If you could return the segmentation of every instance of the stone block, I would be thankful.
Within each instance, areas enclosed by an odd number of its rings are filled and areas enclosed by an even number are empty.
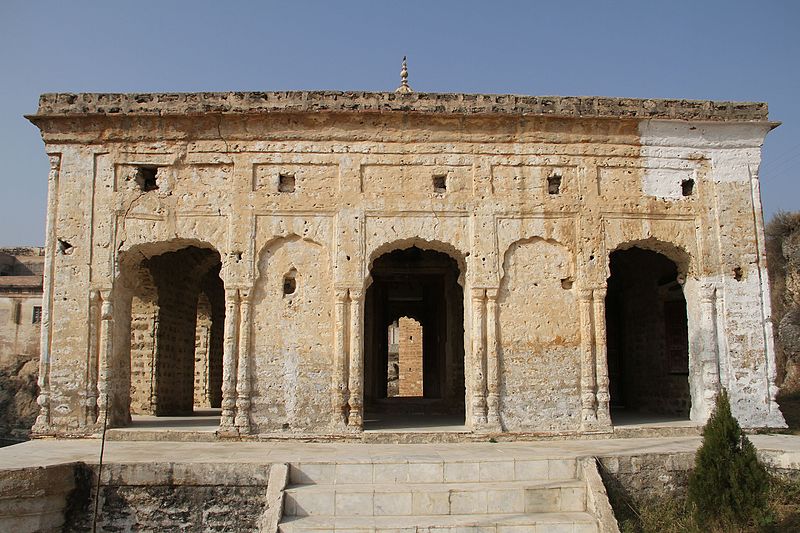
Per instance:
[[[561,505],[561,491],[557,488],[547,488],[525,489],[525,513],[541,513],[556,512],[560,511]]]
[[[374,513],[374,505],[373,492],[337,491],[335,497],[335,514],[338,516],[372,516]]]
[[[424,492],[414,492],[412,495],[412,512],[416,515],[445,515],[450,513],[449,494],[447,491],[426,491]]]
[[[475,462],[446,462],[444,465],[444,481],[449,483],[456,482],[475,482],[479,481],[479,463]]]
[[[513,481],[515,478],[515,469],[514,460],[509,461],[483,461],[479,463],[479,471],[480,481]]]

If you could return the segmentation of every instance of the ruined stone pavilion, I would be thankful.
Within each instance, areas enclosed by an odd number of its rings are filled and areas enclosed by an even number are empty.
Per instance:
[[[178,94],[44,94],[31,121],[41,130],[50,162],[41,349],[39,415],[33,430],[38,435],[94,435],[103,427],[126,427],[136,415],[189,416],[197,408],[220,408],[218,436],[352,435],[392,420],[455,421],[465,433],[523,435],[608,433],[626,413],[699,425],[707,419],[719,388],[729,389],[734,413],[746,427],[779,427],[785,424],[778,408],[758,174],[762,142],[772,128],[766,104],[614,98],[412,93],[320,92],[241,92]],[[390,343],[398,322],[415,325],[417,363],[400,363],[391,388]],[[403,384],[404,371],[418,381]]]

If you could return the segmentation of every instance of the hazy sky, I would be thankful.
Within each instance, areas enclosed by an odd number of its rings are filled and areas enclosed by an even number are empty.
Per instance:
[[[767,219],[778,210],[800,210],[796,167],[800,165],[800,1],[599,1],[390,1],[247,2],[191,0],[83,1],[0,0],[0,225],[0,246],[43,244],[48,165],[38,130],[21,116],[36,111],[38,95],[44,92],[129,92],[267,90],[392,90],[398,85],[400,58],[408,54],[411,86],[417,91],[612,96],[767,101],[771,119],[784,123],[767,137],[761,171],[762,191]]]

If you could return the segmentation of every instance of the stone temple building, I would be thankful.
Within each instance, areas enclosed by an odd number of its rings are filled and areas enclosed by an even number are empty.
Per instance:
[[[137,415],[189,416],[197,407],[220,407],[219,436],[352,435],[379,423],[453,421],[465,432],[516,435],[610,433],[625,416],[703,424],[721,387],[729,389],[734,413],[746,427],[781,427],[785,423],[776,403],[775,371],[758,174],[762,142],[772,128],[766,104],[614,98],[412,93],[318,92],[241,92],[180,94],[44,94],[31,121],[40,128],[50,162],[37,435],[92,435],[104,425],[123,428]],[[418,324],[416,383],[405,383],[392,349],[399,321]]]

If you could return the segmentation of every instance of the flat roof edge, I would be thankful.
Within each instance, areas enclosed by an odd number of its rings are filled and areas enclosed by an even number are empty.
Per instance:
[[[206,114],[261,114],[281,112],[313,113],[320,112],[336,112],[421,113],[425,114],[551,116],[570,118],[615,118],[763,122],[768,120],[768,105],[763,102],[741,102],[675,99],[652,99],[586,96],[533,96],[502,94],[428,93],[399,94],[391,92],[325,91],[284,91],[278,92],[129,93],[45,93],[40,96],[37,113],[28,117],[54,117],[139,115],[146,116],[172,116]]]

